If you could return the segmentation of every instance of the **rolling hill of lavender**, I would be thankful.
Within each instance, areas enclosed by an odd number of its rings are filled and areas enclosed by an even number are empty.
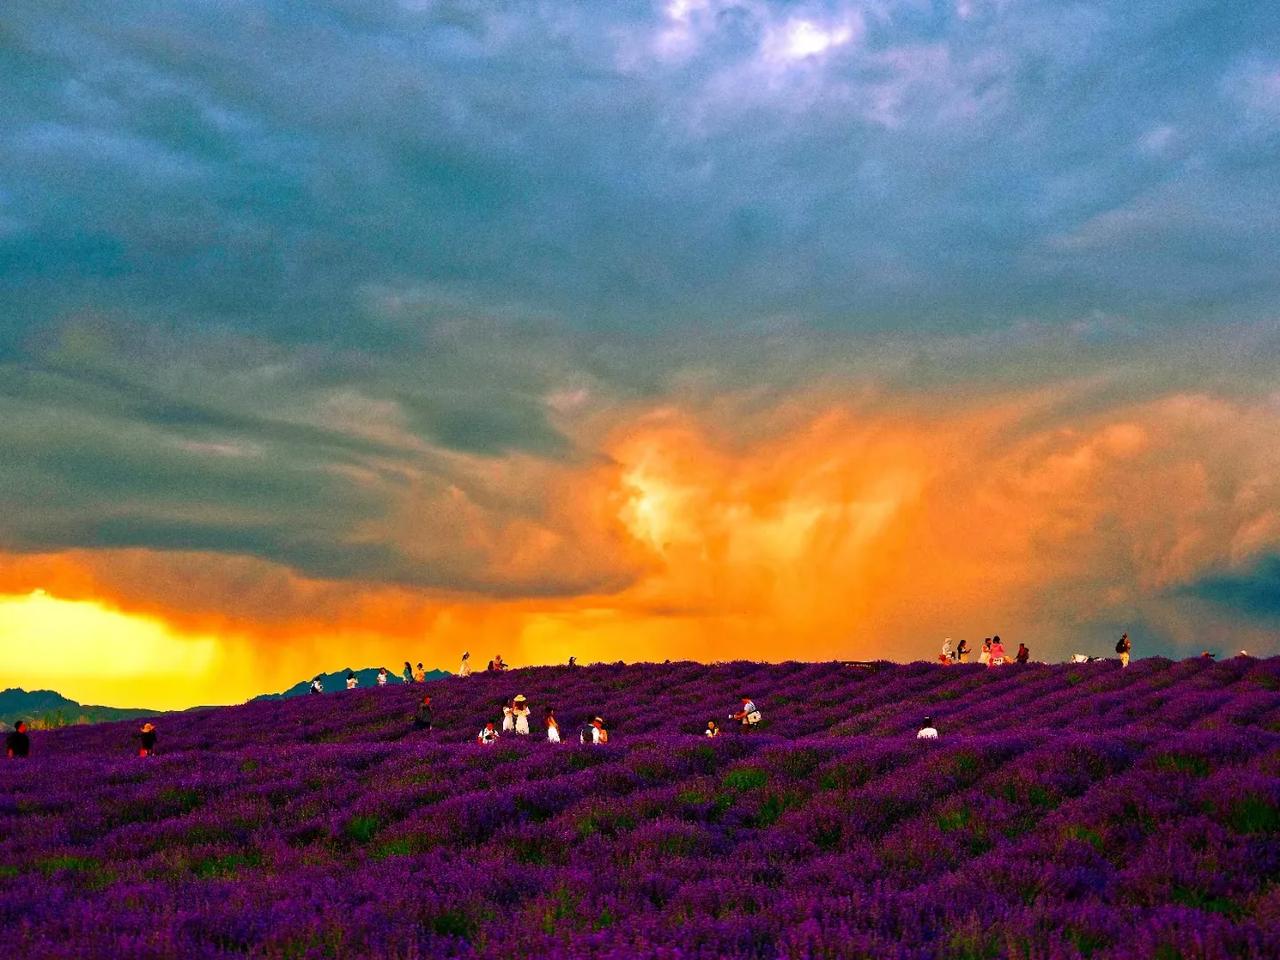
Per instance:
[[[371,689],[162,716],[158,756],[134,757],[133,722],[36,733],[31,760],[0,763],[0,957],[13,958],[611,957],[1138,958],[1195,960],[1280,957],[1280,659],[1193,660],[1022,667],[733,663],[540,668],[433,682],[436,730],[415,732],[408,723],[422,687]],[[536,735],[480,747],[475,734],[517,692],[530,699]],[[758,731],[701,737],[707,719],[725,720],[743,692],[755,698],[766,719]],[[576,725],[598,711],[609,721],[613,742],[596,748],[576,743]],[[568,742],[552,746],[538,733],[544,705],[555,706]],[[913,737],[926,713],[942,732],[934,744]]]

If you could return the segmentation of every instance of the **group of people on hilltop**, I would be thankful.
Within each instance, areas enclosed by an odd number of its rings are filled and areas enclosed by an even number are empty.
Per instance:
[[[1029,661],[1030,650],[1025,643],[1019,643],[1018,648],[1012,658],[1008,657],[1003,643],[998,634],[984,639],[977,657],[977,664],[992,667],[996,667],[1011,663],[1026,665]],[[949,665],[966,663],[970,652],[967,642],[963,639],[957,644],[948,636],[944,641],[937,661],[943,665]],[[1121,668],[1129,666],[1132,644],[1128,634],[1124,632],[1115,645],[1115,651],[1119,656]],[[1076,654],[1071,658],[1071,662],[1082,663],[1093,662],[1103,658]]]
[[[977,658],[978,664],[993,667],[1001,666],[1009,662],[1024,664],[1029,662],[1030,650],[1024,643],[1020,643],[1017,651],[1013,658],[1008,658],[1004,645],[999,635],[985,638]],[[961,639],[958,644],[953,644],[952,638],[946,637],[938,661],[944,665],[966,663],[970,652],[966,639]]]

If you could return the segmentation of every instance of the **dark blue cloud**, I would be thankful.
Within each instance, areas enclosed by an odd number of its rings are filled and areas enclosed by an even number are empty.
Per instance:
[[[1206,601],[1227,609],[1235,615],[1251,619],[1270,621],[1280,620],[1280,553],[1262,557],[1246,569],[1221,572],[1206,576],[1181,591],[1183,595]]]

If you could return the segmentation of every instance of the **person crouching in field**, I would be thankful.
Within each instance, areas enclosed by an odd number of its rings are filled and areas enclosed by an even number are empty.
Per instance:
[[[705,732],[705,736],[710,737],[716,737],[720,736],[720,726],[713,720],[709,720]]]
[[[142,726],[138,733],[135,735],[139,741],[138,757],[144,757],[154,756],[157,738],[157,734],[155,726],[150,722],[146,722]]]
[[[415,713],[414,724],[414,729],[428,731],[432,729],[433,725],[433,714],[430,695],[424,695],[421,700]]]
[[[932,717],[926,717],[922,727],[918,732],[916,736],[917,740],[935,740],[939,739],[939,733],[933,722]]]
[[[752,729],[760,723],[762,719],[761,713],[750,697],[743,695],[741,699],[742,707],[738,712],[731,715],[730,719],[739,721],[744,731]]]
[[[5,741],[6,756],[10,759],[22,759],[30,756],[30,739],[27,729],[27,723],[23,720],[16,720],[13,731],[8,734]]]
[[[557,721],[552,708],[548,707],[545,712],[544,721],[547,733],[547,741],[553,743],[560,743],[561,739],[558,721]]]
[[[493,744],[500,738],[494,724],[491,722],[485,725],[477,736],[477,742],[481,744]]]

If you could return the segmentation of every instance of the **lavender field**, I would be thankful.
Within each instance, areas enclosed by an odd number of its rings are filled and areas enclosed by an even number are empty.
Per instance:
[[[133,757],[132,724],[108,724],[36,734],[32,760],[0,764],[0,957],[34,957],[480,957],[1269,958],[1280,954],[1280,663],[1242,658],[1226,662],[1141,660],[1122,672],[1115,663],[1004,668],[817,664],[652,665],[533,669],[433,683],[436,731],[415,733],[408,722],[421,687],[364,690],[161,717],[158,756]],[[529,696],[535,721],[553,704],[567,736],[595,711],[609,720],[613,741],[608,746],[550,745],[539,735],[479,747],[474,735],[515,692]],[[752,695],[765,713],[762,730],[701,737],[707,719],[724,720],[741,692]],[[942,740],[917,743],[913,734],[926,713],[935,717]]]

